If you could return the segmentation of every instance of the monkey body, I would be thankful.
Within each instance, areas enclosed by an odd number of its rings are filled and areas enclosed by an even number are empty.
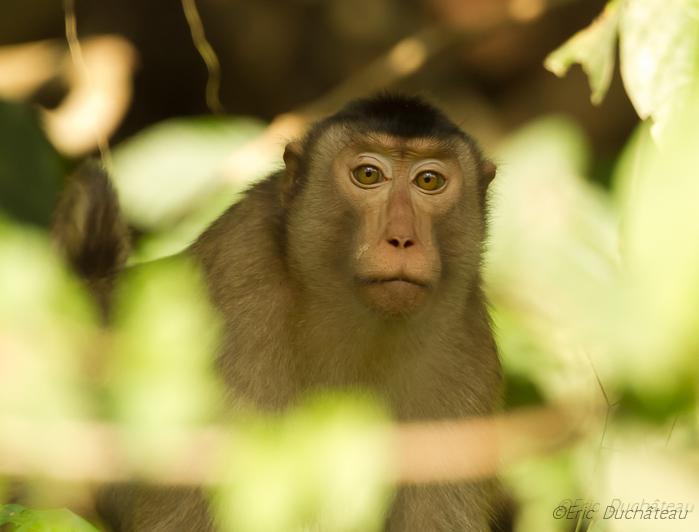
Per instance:
[[[497,396],[498,366],[480,287],[476,284],[458,292],[449,287],[444,288],[451,300],[446,306],[439,293],[419,312],[406,316],[385,316],[363,304],[356,296],[336,290],[320,298],[290,271],[283,249],[276,244],[281,236],[283,220],[278,203],[282,175],[278,174],[256,186],[202,235],[189,251],[203,267],[207,277],[212,300],[224,319],[225,338],[219,357],[219,370],[235,396],[232,400],[243,400],[256,407],[274,410],[283,409],[300,394],[310,390],[332,387],[368,387],[384,398],[398,420],[410,420],[461,417],[465,415],[482,415],[490,411]],[[484,343],[491,348],[485,360],[468,355],[479,350]],[[325,259],[338,271],[343,257],[329,256]],[[423,401],[421,391],[432,400]],[[432,399],[443,395],[436,404]],[[446,321],[442,312],[450,313]],[[454,398],[455,384],[459,394]]]
[[[494,165],[483,159],[475,143],[437,110],[418,99],[386,96],[353,102],[341,112],[313,126],[302,141],[289,143],[284,154],[285,169],[257,184],[213,223],[186,252],[203,267],[212,301],[225,325],[216,367],[225,382],[232,411],[242,405],[264,411],[281,412],[302,394],[326,388],[362,388],[383,399],[397,421],[441,420],[490,414],[499,401],[499,364],[480,284],[481,249],[485,231],[485,191],[495,172]],[[401,487],[387,519],[387,531],[488,531],[489,486],[477,482]],[[114,490],[102,500],[103,513],[116,530],[172,532],[207,530],[214,526],[198,490],[136,488]]]

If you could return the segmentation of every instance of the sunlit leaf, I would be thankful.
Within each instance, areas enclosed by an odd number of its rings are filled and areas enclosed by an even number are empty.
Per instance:
[[[611,529],[633,532],[654,532],[660,530],[669,530],[681,532],[695,531],[699,525],[699,516],[697,504],[699,500],[699,482],[695,473],[687,465],[688,456],[674,456],[664,450],[665,437],[655,442],[655,449],[647,431],[635,432],[627,430],[625,435],[619,435],[612,444],[614,448],[624,452],[603,452],[600,457],[606,474],[597,480],[593,496],[600,503],[597,514],[600,521],[614,522],[617,526]]]
[[[324,531],[381,531],[389,497],[389,491],[386,484],[388,457],[388,449],[382,425],[385,415],[374,403],[360,396],[347,395],[331,396],[326,395],[292,410],[282,418],[260,418],[236,425],[236,437],[231,447],[230,472],[216,499],[221,520],[232,530],[267,532],[314,529],[321,524]]]
[[[21,505],[13,504],[11,505],[0,506],[0,526],[8,524],[15,524],[16,528],[10,527],[9,531],[16,532],[99,532],[92,525],[83,519],[66,509],[54,510],[39,510],[27,509]]]
[[[114,321],[117,344],[111,359],[111,375],[110,386],[113,396],[115,416],[128,425],[132,445],[141,449],[138,456],[145,468],[165,467],[177,452],[177,435],[188,428],[210,422],[217,412],[218,382],[213,376],[213,355],[218,341],[219,321],[209,303],[206,291],[199,273],[185,257],[176,256],[133,268],[127,272],[119,286]]]
[[[627,348],[620,351],[624,365],[621,375],[631,383],[639,397],[655,402],[662,397],[671,399],[685,380],[695,380],[698,367],[696,356],[699,345],[699,216],[696,202],[699,197],[699,181],[695,172],[699,164],[699,128],[699,102],[695,101],[683,112],[681,120],[674,122],[666,132],[667,144],[657,151],[646,135],[640,134],[634,144],[635,156],[642,164],[626,164],[616,178],[621,204],[628,206],[624,221],[624,252],[629,280],[629,314],[634,319],[627,324]]]
[[[618,25],[622,7],[624,0],[614,0],[608,3],[604,11],[592,24],[575,35],[546,58],[544,66],[559,77],[563,77],[574,63],[579,63],[587,74],[592,92],[591,97],[592,102],[596,105],[602,102],[610,85],[614,68]]]
[[[51,252],[46,235],[33,229],[14,225],[0,218],[0,373],[2,381],[0,388],[0,412],[18,415],[71,417],[84,415],[88,406],[80,384],[81,365],[95,333],[96,323],[95,312],[82,286],[66,272],[56,256]]]
[[[546,385],[547,379],[546,375],[557,370],[557,366],[551,358],[537,343],[528,329],[522,322],[516,309],[510,309],[502,302],[492,302],[491,317],[497,336],[498,348],[501,362],[504,370],[505,388],[505,403],[507,407],[511,407],[528,404],[537,404],[542,402],[540,388]]]
[[[114,152],[114,181],[126,214],[131,223],[143,229],[152,230],[177,221],[184,216],[202,200],[222,189],[219,177],[226,158],[239,148],[263,131],[263,123],[252,119],[200,117],[175,119],[160,123],[145,130],[116,148]]]
[[[696,53],[699,36],[699,0],[628,0],[619,23],[620,41],[620,65],[625,87],[638,114],[643,119],[652,117],[655,123],[652,131],[654,138],[658,138],[670,119],[686,104],[697,66]]]
[[[509,162],[492,184],[491,201],[492,212],[484,275],[490,300],[496,305],[495,323],[511,324],[498,331],[505,365],[518,374],[528,376],[549,396],[590,393],[589,379],[594,377],[590,364],[579,347],[597,343],[608,312],[613,313],[612,302],[619,270],[618,231],[614,212],[604,193],[582,179],[587,156],[586,141],[578,126],[559,118],[549,118],[530,125],[511,138],[497,157]]]
[[[208,198],[192,209],[191,213],[173,225],[153,232],[142,238],[132,257],[134,263],[145,262],[154,260],[181,252],[198,238],[200,234],[229,207],[240,197],[241,187],[232,186],[225,188]]]

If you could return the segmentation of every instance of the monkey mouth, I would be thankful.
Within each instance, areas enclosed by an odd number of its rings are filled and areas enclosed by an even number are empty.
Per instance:
[[[419,287],[425,288],[429,288],[430,284],[427,282],[405,276],[394,276],[392,277],[357,277],[356,280],[358,284],[363,286],[378,285],[383,285],[395,283],[398,287],[401,283],[405,283]]]
[[[400,275],[389,277],[365,277],[357,278],[358,296],[368,305],[386,315],[397,317],[403,317],[412,313],[422,306],[428,297],[430,284],[422,280]]]

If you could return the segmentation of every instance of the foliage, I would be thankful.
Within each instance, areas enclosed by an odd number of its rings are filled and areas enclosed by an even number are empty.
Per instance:
[[[382,531],[384,514],[392,492],[386,482],[390,460],[385,424],[386,416],[375,399],[358,392],[323,394],[306,400],[281,417],[260,416],[244,417],[236,422],[231,451],[225,460],[226,481],[217,491],[215,499],[221,517],[231,530],[248,530],[252,532],[281,532],[289,530],[301,530],[322,524],[324,531]]]
[[[85,400],[85,382],[80,380],[81,359],[86,353],[96,332],[96,321],[92,307],[83,287],[67,273],[49,248],[46,235],[32,227],[17,225],[0,217],[0,365],[3,382],[0,388],[0,414],[21,415],[46,419],[87,415],[90,403]]]
[[[97,529],[83,519],[66,509],[56,510],[32,510],[16,504],[0,506],[0,526],[8,524],[16,525],[11,532],[97,532]]]
[[[492,220],[484,275],[508,383],[510,404],[562,403],[608,415],[594,418],[580,442],[565,451],[515,464],[504,477],[522,505],[517,531],[569,531],[572,521],[550,516],[558,504],[570,506],[577,499],[607,503],[613,500],[682,502],[699,500],[699,475],[692,466],[698,441],[696,398],[699,368],[699,220],[696,207],[699,190],[699,96],[696,92],[699,7],[697,0],[612,0],[597,20],[549,56],[545,66],[561,76],[577,61],[588,73],[594,104],[605,98],[613,70],[617,35],[620,41],[620,64],[626,90],[643,120],[620,157],[609,192],[588,181],[591,152],[581,127],[565,117],[545,117],[523,127],[504,142],[495,158],[502,163],[490,197]],[[51,252],[46,234],[0,217],[0,416],[119,422],[132,469],[143,477],[156,478],[177,460],[188,431],[219,423],[231,428],[231,453],[221,457],[222,470],[213,494],[220,519],[232,528],[269,532],[312,526],[317,518],[330,530],[378,530],[391,491],[383,484],[389,459],[380,427],[385,415],[373,400],[360,395],[324,396],[298,406],[283,418],[240,411],[233,423],[222,415],[227,398],[211,368],[219,328],[195,269],[180,256],[159,260],[128,274],[118,293],[114,330],[109,336],[99,330],[96,313],[84,290]],[[220,176],[229,154],[261,132],[261,125],[244,119],[189,119],[163,123],[116,148],[114,160],[117,184],[131,224],[147,233],[136,260],[152,259],[181,250],[240,191],[241,183],[221,184]],[[0,508],[0,523],[14,523],[21,530],[92,530],[67,510],[41,511],[8,505]],[[49,177],[61,165],[43,140],[29,142],[43,155],[42,170]],[[595,515],[589,530],[619,530],[620,524]],[[622,521],[624,531],[659,529],[658,522]],[[99,351],[110,362],[86,369]],[[696,529],[696,516],[671,529]],[[29,481],[42,482],[39,470]]]
[[[549,117],[525,128],[504,144],[498,158],[510,162],[493,185],[494,218],[486,273],[505,369],[519,381],[532,381],[543,400],[578,405],[579,409],[602,407],[608,412],[603,422],[593,423],[582,443],[556,456],[522,463],[506,476],[522,505],[518,530],[554,531],[571,529],[571,518],[551,518],[555,507],[600,502],[585,524],[578,514],[572,522],[596,530],[666,530],[661,521],[604,520],[605,506],[615,500],[630,503],[693,503],[699,500],[699,474],[686,469],[697,443],[696,408],[699,341],[699,216],[697,212],[699,153],[699,98],[695,56],[699,31],[699,5],[693,1],[613,0],[594,23],[548,57],[546,67],[562,76],[573,62],[580,62],[590,77],[593,102],[599,103],[607,90],[613,66],[616,32],[621,40],[620,59],[624,84],[640,116],[654,119],[640,125],[618,162],[609,194],[585,180],[588,151],[580,130],[572,123]],[[672,530],[696,529],[696,517],[691,515],[685,523],[672,522]]]
[[[168,120],[148,128],[115,148],[113,178],[125,212],[133,226],[149,234],[141,244],[135,258],[139,261],[147,261],[180,252],[232,203],[244,184],[224,181],[221,175],[231,154],[262,132],[264,126],[256,120],[245,118],[194,117]]]
[[[499,177],[493,191],[494,214],[486,275],[505,371],[517,379],[532,382],[545,401],[572,404],[583,410],[601,403],[611,416],[592,425],[583,442],[559,456],[520,464],[506,477],[522,503],[520,530],[566,530],[570,522],[550,518],[557,499],[629,500],[694,501],[699,494],[699,479],[683,471],[680,465],[690,461],[696,442],[696,390],[698,379],[699,315],[696,273],[699,269],[699,221],[695,200],[699,195],[694,169],[699,163],[695,146],[699,145],[699,100],[687,107],[682,117],[668,126],[666,149],[656,150],[646,126],[640,127],[616,173],[610,195],[583,178],[585,145],[580,130],[566,120],[546,119],[523,130],[504,146],[499,158],[513,162]],[[626,521],[624,530],[646,530]],[[599,530],[608,524],[598,519]]]
[[[697,60],[696,53],[699,48],[699,2],[695,0],[611,0],[601,16],[591,25],[577,34],[547,58],[544,66],[559,76],[564,76],[573,63],[580,63],[589,76],[593,103],[599,104],[606,94],[614,67],[616,36],[619,35],[621,72],[628,95],[642,120],[651,117],[654,122],[652,133],[657,140],[662,137],[665,128],[676,114],[687,104],[692,86],[696,81]]]
[[[33,112],[25,106],[0,101],[0,209],[18,220],[46,227],[52,212],[65,168],[56,150],[45,137]],[[32,183],[31,193],[27,193],[27,183]]]

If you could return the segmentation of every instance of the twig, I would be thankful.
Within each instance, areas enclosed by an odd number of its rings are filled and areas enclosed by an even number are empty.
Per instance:
[[[206,90],[206,97],[207,105],[214,114],[225,114],[225,109],[221,103],[219,97],[220,80],[221,78],[219,60],[213,48],[206,39],[202,22],[194,0],[182,0],[182,5],[188,24],[189,24],[193,42],[197,50],[206,64],[208,75]]]
[[[77,25],[75,11],[74,0],[64,0],[63,4],[64,12],[66,37],[74,65],[79,75],[85,82],[89,86],[91,82],[90,78],[90,74],[85,62],[82,52],[82,48],[77,33]],[[111,153],[106,136],[95,129],[94,135],[101,154],[102,162],[105,168],[109,169],[113,168]]]

